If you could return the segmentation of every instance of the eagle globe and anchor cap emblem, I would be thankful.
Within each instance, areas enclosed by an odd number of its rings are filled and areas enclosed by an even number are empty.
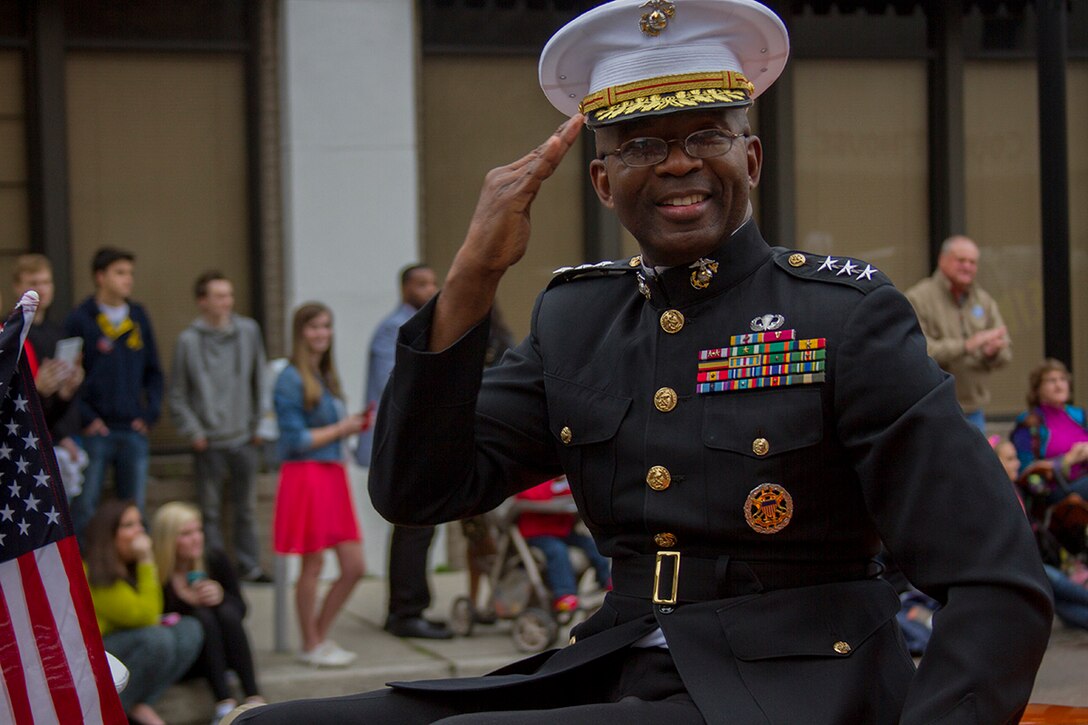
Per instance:
[[[792,497],[785,488],[780,485],[771,483],[764,483],[751,490],[745,502],[744,510],[746,522],[756,532],[762,534],[774,534],[785,528],[791,521],[794,509]]]
[[[650,10],[641,15],[639,23],[640,30],[647,35],[655,37],[668,26],[669,19],[676,14],[676,8],[674,3],[667,0],[648,0],[638,7],[647,8]]]

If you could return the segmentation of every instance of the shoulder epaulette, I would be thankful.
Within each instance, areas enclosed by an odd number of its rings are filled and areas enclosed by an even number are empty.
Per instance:
[[[633,257],[620,260],[607,260],[595,263],[586,263],[571,267],[571,266],[560,267],[553,272],[553,278],[549,283],[548,288],[577,279],[591,277],[614,276],[636,272],[640,267],[640,257]]]
[[[883,273],[868,263],[858,259],[842,256],[819,255],[780,248],[774,248],[775,263],[784,270],[794,276],[805,279],[849,285],[864,292],[868,292],[886,284],[891,284],[891,280]]]

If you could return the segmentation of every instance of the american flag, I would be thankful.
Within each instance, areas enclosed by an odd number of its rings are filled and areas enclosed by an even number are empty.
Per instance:
[[[0,330],[0,674],[0,722],[22,724],[121,723],[126,722],[104,651],[51,442],[25,356],[20,354],[37,306],[37,293],[28,292]]]

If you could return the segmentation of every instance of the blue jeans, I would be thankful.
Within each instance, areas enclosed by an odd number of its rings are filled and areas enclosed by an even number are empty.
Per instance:
[[[203,640],[203,633],[200,623],[193,617],[183,616],[174,626],[155,625],[141,628],[114,631],[102,637],[105,649],[115,656],[128,668],[130,675],[129,684],[121,694],[122,705],[127,713],[135,705],[143,703],[152,704],[171,685],[178,681],[186,673],[201,651]]]
[[[146,495],[146,487],[149,459],[149,444],[147,436],[132,430],[111,429],[107,436],[92,435],[84,436],[80,440],[90,462],[85,471],[82,491],[71,503],[71,514],[76,535],[80,536],[95,512],[103,490],[107,465],[113,464],[117,499],[133,499],[143,515]]]
[[[1088,629],[1088,589],[1073,582],[1058,569],[1052,566],[1044,564],[1044,568],[1053,590],[1055,602],[1055,611],[1061,621],[1068,626]]]
[[[986,427],[984,411],[981,408],[971,413],[965,413],[965,416],[969,422],[981,431],[985,436],[986,432]]]
[[[574,546],[583,550],[589,559],[595,571],[598,583],[602,588],[608,584],[610,577],[610,565],[608,559],[599,553],[591,537],[571,532],[567,537],[541,536],[530,537],[526,540],[529,546],[537,548],[544,554],[546,561],[545,578],[555,598],[569,594],[577,594],[577,586],[568,553],[568,546]]]

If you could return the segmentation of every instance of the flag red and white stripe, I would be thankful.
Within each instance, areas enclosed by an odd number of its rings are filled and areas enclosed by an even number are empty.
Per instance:
[[[78,549],[69,518],[66,497],[30,371],[20,351],[37,303],[25,296],[0,333],[0,593],[0,722],[27,725],[83,723],[119,724],[126,722],[104,651]]]

